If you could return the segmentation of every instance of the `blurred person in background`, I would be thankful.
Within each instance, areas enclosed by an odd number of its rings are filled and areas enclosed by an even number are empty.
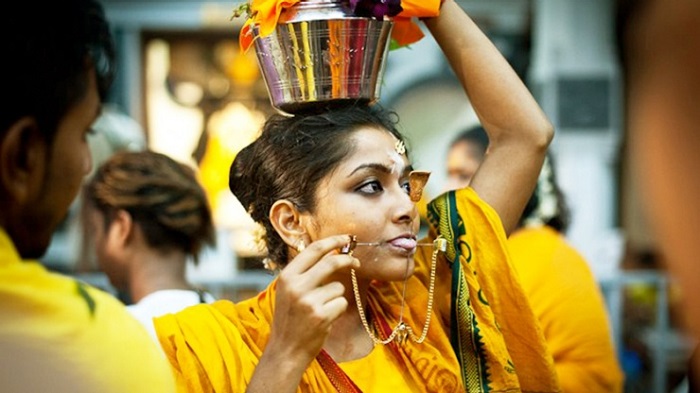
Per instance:
[[[213,302],[214,297],[189,283],[186,277],[186,265],[189,257],[197,263],[199,253],[205,245],[215,245],[215,232],[207,198],[192,169],[163,154],[150,151],[117,153],[101,165],[85,187],[83,196],[87,229],[93,239],[98,264],[115,288],[127,294],[132,303],[127,308],[147,329],[155,340],[155,332],[152,321],[153,317],[175,312],[192,305]]]
[[[700,64],[700,3],[696,0],[677,0],[673,1],[651,0],[646,1],[618,0],[617,38],[625,85],[625,112],[627,141],[631,159],[631,167],[642,183],[641,193],[669,273],[680,286],[682,293],[681,301],[685,316],[686,328],[696,341],[700,339],[700,259],[700,243],[697,238],[700,231],[700,153]],[[691,391],[700,391],[700,357],[696,349],[692,365]]]
[[[621,392],[623,388],[623,375],[618,363],[607,313],[603,297],[589,266],[580,253],[567,243],[564,235],[569,222],[569,211],[555,177],[551,157],[548,156],[541,171],[536,188],[525,208],[517,228],[508,239],[508,244],[516,271],[533,310],[541,325],[549,349],[553,356],[561,387],[563,392]],[[451,143],[447,157],[447,182],[449,190],[467,187],[488,152],[489,137],[480,125],[461,132]]]
[[[446,190],[455,190],[466,187],[470,184],[472,178],[483,161],[489,144],[488,136],[482,127],[478,126],[477,127],[465,130],[458,134],[452,142],[448,150],[446,163],[447,167]]]
[[[72,278],[50,272],[35,260],[46,252],[54,231],[64,219],[71,203],[80,189],[82,179],[91,170],[91,156],[86,139],[113,77],[114,46],[101,4],[91,0],[68,0],[44,3],[20,2],[0,15],[0,51],[5,54],[0,69],[3,98],[0,116],[0,274],[0,390],[11,392],[170,392],[175,390],[172,375],[162,354],[141,325],[110,295]]]

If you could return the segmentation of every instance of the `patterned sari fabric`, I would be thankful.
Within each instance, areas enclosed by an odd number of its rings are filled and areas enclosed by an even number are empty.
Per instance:
[[[404,386],[400,391],[447,392],[558,392],[558,387],[551,357],[547,352],[542,335],[513,271],[505,247],[505,235],[496,213],[470,189],[444,194],[429,206],[431,229],[426,243],[440,235],[450,240],[448,251],[437,258],[434,309],[426,340],[420,344],[409,341],[377,347],[365,358],[337,365],[323,350],[304,373],[297,392],[356,392],[376,390],[378,382],[385,386]],[[155,320],[156,330],[177,378],[180,391],[240,392],[245,390],[268,339],[273,314],[276,281],[257,297],[237,304],[221,301],[208,305],[200,305]],[[405,304],[402,320],[419,336],[426,320],[432,250],[422,248],[415,254],[416,272],[404,282],[373,282],[370,288],[368,317],[380,337],[385,338],[398,323],[405,284]]]
[[[451,268],[450,309],[451,342],[460,364],[460,372],[468,392],[555,392],[559,390],[556,374],[541,331],[514,271],[505,245],[506,237],[497,214],[477,196],[471,188],[445,194],[431,203],[428,208],[428,217],[432,233],[436,232],[448,239],[448,248],[444,259]]]

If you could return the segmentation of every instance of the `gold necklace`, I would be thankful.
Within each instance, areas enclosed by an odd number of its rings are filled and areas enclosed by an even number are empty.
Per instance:
[[[433,243],[434,248],[431,260],[431,266],[428,295],[428,300],[426,320],[421,333],[420,337],[416,336],[411,327],[407,325],[403,322],[403,311],[405,303],[405,295],[407,276],[404,281],[401,306],[399,317],[399,322],[386,339],[382,340],[376,337],[369,325],[363,308],[358,286],[355,270],[351,268],[351,276],[354,295],[361,321],[366,331],[374,344],[380,344],[385,345],[395,340],[402,344],[409,338],[413,341],[419,344],[423,342],[427,336],[432,314],[437,255],[439,251],[445,251],[447,247],[447,240],[440,235]]]

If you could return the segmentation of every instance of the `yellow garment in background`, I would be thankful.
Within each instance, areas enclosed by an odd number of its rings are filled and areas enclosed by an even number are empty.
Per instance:
[[[70,278],[49,272],[40,263],[21,260],[9,236],[0,228],[0,382],[0,390],[10,392],[130,393],[175,392],[172,374],[161,351],[144,329],[126,310],[125,306],[111,295]]]
[[[302,377],[298,392],[336,392],[333,382],[345,378],[355,383],[348,391],[380,391],[377,383],[401,388],[389,388],[393,391],[450,392],[467,391],[515,392],[558,392],[551,356],[547,353],[543,338],[508,259],[505,235],[497,214],[470,189],[445,194],[431,205],[435,226],[431,229],[428,242],[440,234],[452,241],[451,250],[438,256],[433,317],[426,339],[421,345],[410,341],[398,346],[376,347],[367,357],[338,365],[340,373],[330,376],[322,364],[324,352],[312,362]],[[223,300],[210,305],[200,305],[153,320],[159,339],[173,367],[180,392],[244,392],[268,340],[274,308],[276,280],[268,288],[256,297],[236,304]],[[429,278],[432,250],[421,249],[415,255],[416,271],[406,282],[406,305],[403,320],[420,336],[426,317]],[[369,307],[372,319],[395,327],[400,310],[403,282],[374,282],[369,291]],[[463,284],[454,298],[452,287],[455,281]],[[460,280],[452,279],[453,271],[463,272]],[[463,310],[453,316],[453,304]],[[449,227],[449,218],[460,228]],[[449,258],[457,258],[458,270]],[[466,258],[465,249],[472,250]],[[472,319],[459,319],[466,315]]]
[[[521,279],[521,284],[540,323],[549,349],[553,356],[562,391],[587,393],[596,392],[614,393],[623,391],[623,375],[618,363],[603,297],[587,263],[579,253],[568,244],[563,236],[550,227],[536,227],[517,230],[509,239],[509,245],[514,265]]]

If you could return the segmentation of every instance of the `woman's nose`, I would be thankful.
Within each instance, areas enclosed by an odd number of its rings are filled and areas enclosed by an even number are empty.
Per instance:
[[[416,203],[412,201],[409,195],[402,189],[401,193],[394,215],[394,220],[398,222],[412,222],[418,215],[418,210],[416,206]]]

